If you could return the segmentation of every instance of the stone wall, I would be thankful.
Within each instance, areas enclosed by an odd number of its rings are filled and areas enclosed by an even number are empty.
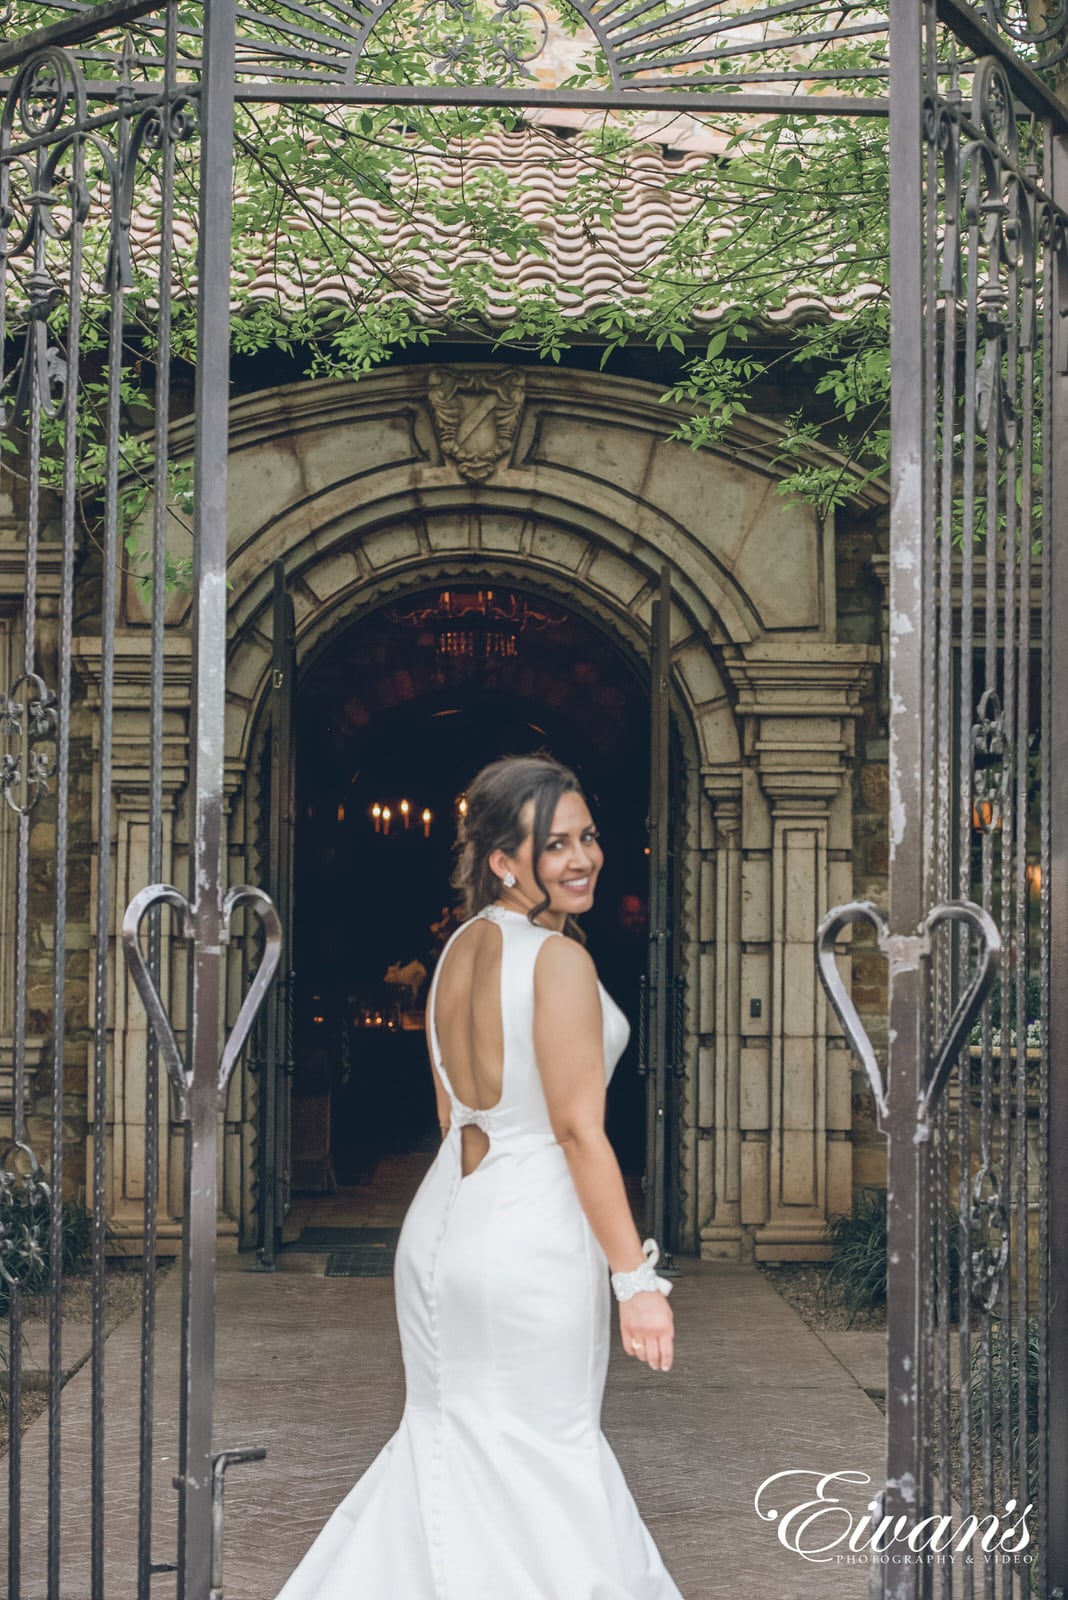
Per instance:
[[[87,1151],[91,1000],[90,905],[93,878],[91,824],[94,778],[88,725],[77,687],[71,725],[71,776],[68,788],[68,856],[66,904],[61,913],[65,931],[66,959],[64,1003],[65,1031],[63,1092],[64,1162],[61,1190],[64,1198],[84,1199]],[[56,1092],[55,1039],[56,859],[57,799],[53,782],[32,808],[27,821],[27,877],[25,907],[25,1136],[35,1153],[48,1166]],[[16,892],[19,818],[7,804],[0,805],[0,1142],[14,1133],[13,1105],[15,982],[18,910]],[[25,507],[21,476],[0,471],[0,692],[9,695],[24,672],[23,588],[25,579]],[[37,578],[38,593],[35,668],[47,686],[58,682],[58,601],[60,553],[55,505],[46,498],[42,511]],[[21,689],[12,696],[17,702],[27,697]],[[13,739],[7,747],[12,754],[19,747]]]
[[[838,541],[838,597],[839,637],[878,647],[878,665],[863,693],[856,729],[857,757],[852,777],[854,896],[887,909],[889,888],[888,775],[889,693],[888,686],[888,530],[884,516],[842,531]],[[888,988],[886,960],[876,948],[873,929],[862,923],[852,931],[852,998],[885,1073],[886,1067]],[[883,1187],[886,1181],[886,1143],[875,1122],[875,1103],[864,1071],[854,1064],[852,1098],[853,1188],[872,1185]]]

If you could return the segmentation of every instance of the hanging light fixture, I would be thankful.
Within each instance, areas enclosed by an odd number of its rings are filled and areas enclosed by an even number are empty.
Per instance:
[[[508,591],[448,589],[441,591],[432,604],[407,608],[395,607],[388,613],[390,620],[429,628],[434,635],[436,655],[440,658],[471,663],[514,659],[518,653],[520,635],[529,629],[558,627],[567,620],[566,613],[535,607],[524,597]]]

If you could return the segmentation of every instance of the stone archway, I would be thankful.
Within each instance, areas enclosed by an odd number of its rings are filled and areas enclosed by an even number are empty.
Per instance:
[[[848,897],[851,881],[849,771],[856,711],[871,651],[835,641],[834,528],[777,492],[775,429],[746,425],[716,450],[693,451],[669,437],[674,420],[651,385],[563,372],[527,371],[502,384],[500,368],[408,369],[353,383],[307,383],[252,396],[232,407],[230,607],[227,744],[232,879],[244,875],[248,759],[270,667],[270,563],[283,560],[294,596],[300,654],[308,660],[355,617],[417,587],[458,581],[509,584],[566,600],[611,634],[625,652],[645,658],[655,582],[664,563],[672,576],[672,696],[686,748],[687,783],[681,935],[689,994],[683,1115],[684,1241],[708,1254],[793,1259],[816,1256],[827,1210],[848,1208],[852,1178],[850,1060],[831,1035],[812,960],[811,938],[827,905]],[[233,1228],[249,1213],[253,1110],[250,1081],[236,1074],[226,1114],[223,1196]],[[132,665],[145,618],[136,589],[123,594],[123,638]],[[115,1077],[122,1083],[126,1046],[120,1005]],[[180,854],[184,818],[178,794],[174,853]],[[134,1000],[124,996],[131,1036],[138,1025]]]
[[[430,587],[481,584],[560,601],[595,624],[636,665],[644,659],[647,643],[641,617],[656,585],[652,573],[622,586],[631,606],[583,581],[577,568],[532,559],[520,549],[509,556],[488,552],[477,543],[479,513],[461,507],[455,514],[451,559],[412,560],[406,524],[398,526],[394,561],[383,560],[375,577],[352,586],[342,582],[332,594],[317,563],[295,570],[294,595],[304,599],[298,631],[298,654],[303,667],[312,663],[341,632],[410,593]],[[683,928],[693,930],[697,922],[704,801],[698,777],[711,751],[719,755],[721,764],[738,764],[738,740],[727,694],[710,651],[679,605],[675,626],[688,676],[676,671],[672,700],[675,721],[684,751],[682,870]],[[233,668],[228,678],[232,706],[240,684],[256,671],[255,688],[230,725],[246,731],[246,744],[227,752],[239,779],[235,787],[231,846],[236,853],[245,845],[248,876],[254,880],[263,868],[254,850],[256,793],[248,778],[256,728],[267,698],[269,681],[260,661],[271,616],[267,610],[254,613],[234,643]],[[696,1074],[691,1072],[682,1086],[684,1132],[679,1162],[687,1201],[685,1232],[688,1249],[696,1246],[695,1203],[696,1127],[690,1103],[696,1094]],[[686,933],[681,941],[683,966],[695,1004],[700,977],[697,941]],[[249,1190],[242,1215],[250,1215],[254,1152],[248,1148],[242,1177]],[[562,544],[577,557],[581,548],[573,529],[559,529]],[[464,552],[458,540],[463,530],[473,541]],[[337,576],[345,570],[335,563],[328,570]],[[696,1065],[695,1049],[690,1048],[686,1058]],[[687,1032],[695,1038],[695,1015]],[[542,523],[547,540],[554,530]]]

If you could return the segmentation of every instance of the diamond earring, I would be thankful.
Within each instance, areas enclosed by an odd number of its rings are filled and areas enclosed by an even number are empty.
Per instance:
[[[517,880],[513,872],[509,869],[502,878],[502,883],[507,889],[515,886]]]

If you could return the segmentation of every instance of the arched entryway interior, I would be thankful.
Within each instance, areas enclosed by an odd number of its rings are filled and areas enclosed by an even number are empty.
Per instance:
[[[333,1177],[340,1185],[368,1182],[383,1158],[433,1152],[439,1137],[423,1032],[425,999],[435,959],[455,920],[450,879],[458,809],[467,783],[483,764],[503,754],[549,750],[577,771],[602,834],[606,859],[595,908],[584,922],[604,984],[629,1013],[633,1037],[609,1089],[607,1126],[624,1171],[637,1185],[644,1159],[644,1090],[637,1071],[637,1000],[646,951],[649,702],[647,672],[590,619],[533,589],[456,586],[415,590],[338,631],[302,670],[297,703],[297,820],[295,854],[295,972],[294,1178],[296,1187],[318,1187],[328,1178],[301,1147],[306,1126],[322,1148],[326,1110]],[[304,1117],[301,1103],[313,1097],[321,1108],[319,1118]]]

